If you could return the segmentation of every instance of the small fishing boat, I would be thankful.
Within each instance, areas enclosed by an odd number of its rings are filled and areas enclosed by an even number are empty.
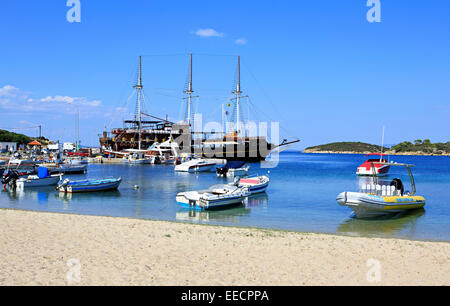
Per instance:
[[[372,176],[375,170],[375,172],[377,176],[383,176],[387,175],[390,169],[391,163],[388,163],[386,159],[384,158],[387,154],[377,153],[373,153],[365,155],[365,157],[372,156],[379,156],[379,158],[373,158],[369,159],[357,168],[357,175],[362,176]]]
[[[4,173],[2,183],[3,183],[3,187],[5,190],[7,186],[12,189],[19,189],[35,187],[39,187],[54,186],[58,184],[62,179],[62,174],[54,175],[50,175],[49,170],[43,166],[38,169],[38,174],[36,175],[21,176],[16,170],[8,170]]]
[[[68,179],[64,180],[62,183],[57,186],[57,188],[60,192],[71,193],[95,192],[104,191],[117,190],[122,180],[121,178],[115,179],[117,178],[111,178],[109,179],[91,179],[76,181],[72,181]]]
[[[203,172],[210,171],[215,165],[216,167],[216,163],[202,159],[194,159],[192,160],[191,160],[176,166],[175,169],[176,172],[190,172],[188,173]]]
[[[403,183],[399,178],[389,181],[384,182],[379,179],[374,166],[372,167],[373,171],[371,184],[363,184],[360,188],[360,192],[344,192],[338,195],[337,201],[340,205],[349,207],[354,213],[357,218],[364,218],[393,213],[397,213],[410,210],[423,208],[426,203],[424,197],[416,195],[416,188],[414,178],[411,169],[412,165],[392,163],[380,163],[384,165],[394,166],[402,166],[406,168],[409,176],[412,190],[411,192],[405,191]]]
[[[176,196],[176,200],[179,205],[185,208],[200,210],[206,210],[219,209],[232,206],[241,205],[244,201],[250,195],[249,191],[245,188],[228,184],[220,184],[212,186],[206,190],[184,192],[180,193]]]
[[[230,177],[243,176],[247,175],[250,168],[250,166],[245,166],[246,161],[228,161],[225,166],[216,168],[216,172],[218,177]]]
[[[241,187],[247,188],[249,192],[253,195],[254,194],[265,192],[269,184],[270,180],[271,179],[267,176],[258,176],[254,177],[248,178],[243,178],[238,181],[238,186]]]

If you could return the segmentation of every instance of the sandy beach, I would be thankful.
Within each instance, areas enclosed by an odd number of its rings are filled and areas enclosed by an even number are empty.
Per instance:
[[[387,239],[350,237],[253,229],[206,226],[157,221],[5,210],[0,210],[0,285],[227,285],[450,285],[450,243],[429,242]]]

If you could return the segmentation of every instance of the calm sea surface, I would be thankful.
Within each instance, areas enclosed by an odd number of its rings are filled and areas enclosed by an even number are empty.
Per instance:
[[[450,157],[392,156],[390,160],[417,165],[413,170],[415,176],[418,195],[423,195],[427,201],[426,209],[400,215],[368,220],[360,220],[352,218],[350,209],[337,205],[336,196],[343,191],[356,191],[358,187],[358,178],[355,174],[357,166],[366,159],[360,155],[324,155],[292,153],[282,153],[278,167],[270,170],[271,183],[266,193],[250,199],[245,206],[222,211],[204,212],[195,212],[180,208],[175,201],[175,195],[179,192],[206,188],[213,184],[227,182],[227,179],[216,178],[215,173],[187,174],[174,172],[173,166],[155,165],[134,166],[122,165],[89,165],[88,175],[71,176],[75,179],[107,177],[122,177],[124,181],[117,192],[90,194],[61,195],[52,188],[0,193],[0,207],[4,208],[92,215],[113,216],[174,221],[231,226],[253,227],[362,236],[397,237],[411,239],[450,241]],[[410,190],[405,168],[392,167],[388,179],[399,177],[408,184],[406,190]],[[260,169],[260,164],[252,164],[250,174],[266,174],[267,170]],[[139,185],[139,189],[135,190],[133,185]]]

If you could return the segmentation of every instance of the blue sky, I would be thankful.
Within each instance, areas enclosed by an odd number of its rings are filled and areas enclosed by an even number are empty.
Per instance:
[[[423,1],[381,0],[381,23],[369,23],[366,19],[368,8],[365,0],[228,1],[129,1],[81,0],[81,23],[69,23],[66,19],[66,0],[32,1],[2,0],[0,4],[0,33],[2,40],[0,51],[0,128],[25,127],[42,124],[44,136],[73,142],[75,135],[75,110],[80,108],[80,134],[83,145],[97,145],[97,135],[104,129],[119,126],[126,113],[134,111],[134,101],[130,102],[126,112],[120,111],[131,93],[139,55],[143,55],[146,108],[149,113],[180,120],[181,100],[188,68],[188,53],[194,53],[194,91],[200,96],[198,109],[206,120],[221,120],[221,104],[229,99],[236,68],[236,55],[242,55],[242,88],[257,108],[251,111],[251,119],[280,121],[282,136],[294,135],[303,140],[300,148],[335,141],[361,141],[380,144],[382,126],[386,126],[386,143],[429,137],[432,141],[450,141],[450,1],[442,0]],[[37,136],[37,130],[29,130],[28,135]]]

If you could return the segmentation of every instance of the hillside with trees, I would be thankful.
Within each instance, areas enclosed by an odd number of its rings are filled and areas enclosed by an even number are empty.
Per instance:
[[[307,153],[375,153],[381,151],[381,146],[366,143],[358,142],[338,142],[332,143],[307,148],[304,152]],[[388,148],[384,148],[383,151],[389,150]]]
[[[416,140],[413,142],[406,141],[389,148],[384,147],[382,151],[388,154],[413,155],[450,155],[450,142],[442,143],[433,143],[428,139],[423,140]],[[381,152],[381,146],[358,142],[337,142],[328,144],[311,147],[307,148],[302,152],[307,153],[353,153],[358,154],[377,153]]]
[[[0,130],[0,142],[15,142],[19,144],[27,144],[34,140],[33,139],[25,135],[11,132],[4,130]]]
[[[432,143],[428,138],[424,140],[415,140],[414,143],[406,141],[392,147],[391,150],[397,153],[420,153],[440,155],[445,154],[450,154],[450,142],[442,143]]]

